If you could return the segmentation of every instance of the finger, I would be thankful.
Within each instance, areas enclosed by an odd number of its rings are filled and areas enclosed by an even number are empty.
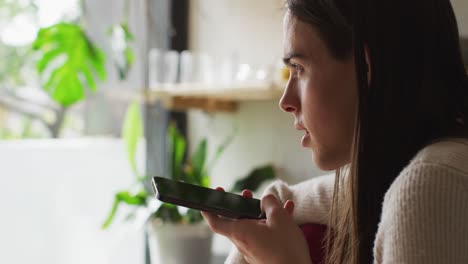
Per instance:
[[[221,235],[225,236],[229,238],[231,236],[232,232],[234,226],[233,225],[234,221],[229,220],[224,218],[221,218],[214,214],[206,212],[201,212],[201,214],[209,226],[212,231]]]
[[[252,198],[253,196],[253,195],[252,191],[246,189],[242,191],[242,195],[243,197]]]
[[[291,200],[287,200],[285,204],[284,203],[284,207],[289,214],[292,215],[293,215],[293,213],[295,205],[293,201]]]
[[[278,200],[274,195],[269,194],[269,195],[264,196],[261,201],[261,205],[262,211],[266,214],[268,221],[272,223],[273,224],[275,224],[282,220],[281,218],[283,217],[285,212],[286,212],[281,204]]]
[[[215,190],[222,191],[224,192],[225,191],[223,187],[216,187]]]
[[[271,194],[267,194],[269,195],[265,195],[261,200],[261,207],[262,211],[266,213],[268,209],[276,208],[278,207],[282,207],[280,203],[277,198],[273,195]]]

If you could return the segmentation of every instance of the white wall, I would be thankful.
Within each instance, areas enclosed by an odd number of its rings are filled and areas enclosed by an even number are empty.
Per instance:
[[[282,15],[281,4],[282,0],[257,0],[253,1],[249,0],[190,0],[190,48],[195,51],[207,52],[213,55],[223,56],[233,54],[237,54],[241,62],[258,63],[271,63],[280,58],[282,45]]]
[[[460,34],[466,37],[468,37],[468,1],[466,0],[451,0],[452,5],[454,9],[459,27]]]
[[[87,263],[92,264],[143,263],[143,231],[137,227],[121,224],[123,214],[118,214],[118,218],[108,231],[104,231],[100,228],[111,207],[115,192],[129,187],[134,181],[127,161],[125,148],[122,140],[98,139],[84,140],[32,140],[0,142],[0,184],[1,188],[0,197],[0,263],[77,264]]]

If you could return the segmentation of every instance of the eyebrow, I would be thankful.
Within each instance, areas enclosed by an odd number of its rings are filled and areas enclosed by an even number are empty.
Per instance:
[[[290,64],[290,60],[294,58],[302,58],[302,59],[306,57],[304,54],[298,53],[292,52],[294,53],[288,53],[283,59],[284,64],[288,65]]]

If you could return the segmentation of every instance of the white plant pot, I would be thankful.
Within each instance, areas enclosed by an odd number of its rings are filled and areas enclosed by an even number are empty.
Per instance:
[[[150,220],[148,224],[149,243],[150,249],[151,264],[210,264],[212,256],[211,250],[213,233],[212,232],[204,221],[196,224],[178,224],[162,223],[156,219],[157,220]]]

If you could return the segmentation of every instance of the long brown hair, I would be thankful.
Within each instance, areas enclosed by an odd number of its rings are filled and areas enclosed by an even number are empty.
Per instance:
[[[373,263],[373,245],[381,213],[385,193],[394,180],[420,149],[437,139],[448,137],[467,137],[468,113],[468,80],[461,56],[458,31],[454,13],[449,0],[286,0],[285,8],[299,19],[315,27],[336,59],[348,59],[354,54],[358,84],[358,100],[351,163],[337,171],[326,245],[327,253],[327,263]],[[364,46],[369,51],[370,65],[366,64]],[[369,69],[371,73],[370,85],[367,77]]]

